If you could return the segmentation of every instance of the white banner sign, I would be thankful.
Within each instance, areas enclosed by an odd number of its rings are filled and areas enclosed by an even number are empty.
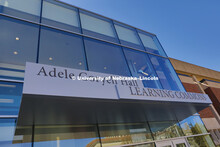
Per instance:
[[[101,73],[82,70],[66,68],[62,67],[46,65],[33,63],[26,63],[25,75],[23,93],[26,94],[42,95],[61,96],[69,97],[86,98],[112,99],[133,99],[140,100],[163,101],[193,102],[196,103],[211,103],[211,102],[208,96],[204,94],[191,93],[158,89],[144,88],[142,81],[138,80],[133,77],[122,77],[115,75]]]

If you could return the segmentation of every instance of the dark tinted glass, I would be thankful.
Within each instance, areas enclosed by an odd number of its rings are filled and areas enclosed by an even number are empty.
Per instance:
[[[79,36],[65,32],[60,31],[44,27],[42,27],[41,33],[40,44],[39,59],[39,63],[54,65],[65,67],[75,68],[80,69],[86,69],[86,65],[85,60],[83,45],[81,36]]]
[[[185,90],[182,85],[181,82],[178,77],[176,73],[168,59],[163,58],[161,57],[150,55],[149,56],[154,67],[156,71],[158,76],[160,79],[162,85],[164,89],[180,91],[185,91]]]
[[[157,77],[156,73],[153,68],[147,54],[138,51],[132,50],[125,48],[124,49],[125,54],[128,64],[128,65],[132,74],[132,76],[137,77]],[[160,84],[159,79],[158,80],[154,79],[150,80],[144,80],[142,81],[145,87],[156,88],[162,88]]]
[[[127,66],[126,61],[123,55],[123,53],[121,47],[107,43],[99,41],[93,39],[85,38],[85,45],[87,57],[88,62],[89,70],[98,72],[114,74],[119,75],[129,76],[130,74]]]
[[[38,39],[39,26],[29,23],[10,18],[6,17],[0,16],[0,52],[1,50],[0,57],[0,63],[4,63],[11,64],[20,65],[24,66],[27,61],[30,62],[36,62],[37,51]]]

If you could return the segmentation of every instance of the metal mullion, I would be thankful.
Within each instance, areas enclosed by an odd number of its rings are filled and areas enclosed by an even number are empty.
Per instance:
[[[78,15],[76,16],[78,16],[79,26],[81,34],[80,34],[82,37],[82,42],[84,51],[86,66],[86,67],[89,72],[89,68],[88,62],[87,58],[88,60],[85,46],[85,42],[83,34],[82,36],[83,32],[82,25],[81,21],[80,12],[78,8],[77,11]]]

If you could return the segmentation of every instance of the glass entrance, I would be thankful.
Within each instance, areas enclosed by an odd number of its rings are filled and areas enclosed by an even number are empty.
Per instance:
[[[156,147],[189,147],[186,140],[183,138],[179,139],[175,139],[175,140],[164,141],[156,142]]]

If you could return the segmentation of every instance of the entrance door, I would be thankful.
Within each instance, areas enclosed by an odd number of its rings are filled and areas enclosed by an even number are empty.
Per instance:
[[[156,142],[156,147],[189,147],[186,140],[183,138],[179,139],[178,139],[166,141],[162,141]]]

